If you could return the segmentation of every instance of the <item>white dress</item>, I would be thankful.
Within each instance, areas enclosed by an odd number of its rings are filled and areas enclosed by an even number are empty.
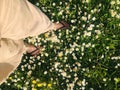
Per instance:
[[[17,67],[20,64],[23,53],[26,51],[26,48],[24,44],[23,39],[29,36],[33,36],[38,35],[47,31],[54,29],[54,25],[42,11],[38,8],[29,2],[30,1],[24,0],[0,0],[0,84],[2,84],[6,79]]]

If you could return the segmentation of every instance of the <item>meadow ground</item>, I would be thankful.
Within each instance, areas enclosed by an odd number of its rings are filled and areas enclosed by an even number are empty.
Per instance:
[[[5,83],[0,86],[1,90],[120,90],[120,69],[119,71],[120,65],[120,0],[29,0],[34,4],[40,8],[53,22],[62,20],[66,21],[70,23],[70,29],[54,31],[45,33],[35,37],[30,37],[25,39],[25,43],[26,42],[36,45],[40,45],[44,47],[41,54],[36,57],[31,57],[24,55],[21,63],[18,68],[8,79]]]

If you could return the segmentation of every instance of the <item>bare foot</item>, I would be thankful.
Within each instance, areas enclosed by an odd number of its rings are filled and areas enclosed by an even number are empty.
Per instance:
[[[61,23],[55,23],[55,26],[56,30],[61,29],[65,29],[69,28],[69,24],[63,21],[59,22]]]
[[[34,56],[40,54],[42,47],[38,46],[37,47],[32,45],[27,45],[27,53]]]

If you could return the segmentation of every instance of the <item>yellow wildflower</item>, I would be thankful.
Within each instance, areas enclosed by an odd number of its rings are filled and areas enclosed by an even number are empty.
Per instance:
[[[51,87],[52,85],[53,84],[48,84],[48,87]]]
[[[36,84],[36,80],[33,80],[32,83],[35,84]]]
[[[32,90],[38,90],[36,88],[32,88]]]
[[[50,35],[47,33],[44,34],[46,38]]]
[[[42,83],[38,83],[37,85],[38,87],[42,87],[44,85]]]
[[[12,80],[12,77],[9,77],[10,80]]]

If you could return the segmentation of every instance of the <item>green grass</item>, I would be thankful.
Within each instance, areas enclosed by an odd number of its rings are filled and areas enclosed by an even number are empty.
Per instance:
[[[63,0],[29,0],[34,4],[38,6],[50,19],[50,20],[54,22],[63,20],[69,22],[71,26],[70,29],[54,31],[47,33],[34,37],[26,38],[25,41],[36,45],[40,45],[44,46],[44,50],[40,55],[35,58],[24,55],[21,63],[18,68],[8,79],[5,83],[0,86],[1,90],[120,90],[120,69],[119,71],[120,65],[120,0]]]

